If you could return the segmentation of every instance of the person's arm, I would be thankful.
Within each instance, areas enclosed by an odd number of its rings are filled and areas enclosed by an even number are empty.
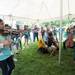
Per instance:
[[[10,46],[11,45],[11,41],[7,40],[5,40],[1,42],[0,43],[3,47],[6,46]]]
[[[4,46],[10,46],[11,45],[11,41],[9,40],[5,40],[4,42]]]

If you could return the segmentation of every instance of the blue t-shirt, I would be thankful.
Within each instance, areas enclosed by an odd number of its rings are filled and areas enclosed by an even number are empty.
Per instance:
[[[12,55],[12,53],[9,47],[5,47],[1,48],[0,46],[0,61],[2,61],[8,58]],[[7,38],[4,36],[0,35],[0,42],[5,40]]]
[[[24,32],[23,34],[27,39],[29,36],[29,32],[27,31],[28,32]]]

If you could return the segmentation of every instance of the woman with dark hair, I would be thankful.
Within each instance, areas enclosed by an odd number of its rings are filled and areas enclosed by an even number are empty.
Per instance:
[[[38,29],[37,25],[35,25],[33,31],[34,43],[37,37],[37,42],[38,40],[38,35],[39,27]]]
[[[52,32],[48,32],[48,40],[47,44],[48,48],[48,51],[51,52],[51,56],[52,54],[53,56],[58,49],[58,46],[53,36]]]
[[[11,75],[12,71],[14,68],[15,67],[12,54],[10,48],[11,42],[12,41],[6,38],[8,37],[4,36],[4,24],[3,20],[0,19],[0,67],[2,71],[2,75]]]

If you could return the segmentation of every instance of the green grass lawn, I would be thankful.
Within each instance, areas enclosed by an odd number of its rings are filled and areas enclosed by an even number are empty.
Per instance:
[[[14,63],[16,64],[15,70],[14,70],[12,75],[74,75],[75,73],[75,64],[73,62],[73,58],[72,53],[73,55],[73,50],[72,49],[64,50],[62,52],[62,61],[61,59],[62,64],[60,66],[58,63],[58,55],[54,56],[50,56],[49,54],[40,54],[37,50],[37,45],[36,44],[32,44],[31,43],[30,48],[26,48],[22,51],[20,51],[20,53],[15,57],[19,60],[18,61]]]

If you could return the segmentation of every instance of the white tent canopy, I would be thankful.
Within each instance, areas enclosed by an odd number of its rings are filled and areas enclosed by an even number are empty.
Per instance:
[[[60,0],[0,0],[0,15],[9,15],[21,17],[27,18],[38,19],[48,19],[58,17],[60,17]],[[65,15],[69,13],[70,11],[71,14],[75,14],[75,9],[74,4],[75,6],[75,0],[68,0],[63,0],[63,15]],[[68,7],[68,1],[69,1],[69,10]]]

